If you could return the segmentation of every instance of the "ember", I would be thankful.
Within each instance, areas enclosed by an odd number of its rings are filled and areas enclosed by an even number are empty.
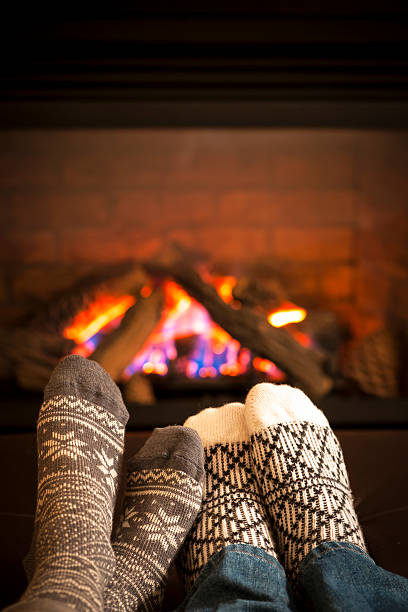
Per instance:
[[[306,316],[306,312],[303,308],[299,308],[294,305],[290,305],[290,307],[283,307],[282,310],[272,311],[268,316],[268,321],[272,326],[277,327],[281,327],[290,323],[296,323],[300,322],[304,320]]]

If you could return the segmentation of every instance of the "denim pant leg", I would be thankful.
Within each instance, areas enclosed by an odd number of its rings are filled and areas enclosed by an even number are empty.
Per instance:
[[[387,571],[376,565],[374,561],[358,547],[350,543],[334,542],[325,542],[310,552],[301,564],[296,586],[302,603],[308,609],[325,612],[398,612],[408,612],[408,579]]]
[[[276,558],[268,554],[262,549],[245,544],[231,544],[211,557],[200,573],[197,579],[182,605],[178,608],[178,612],[231,611],[250,612],[266,611],[287,612],[296,610],[283,568]]]

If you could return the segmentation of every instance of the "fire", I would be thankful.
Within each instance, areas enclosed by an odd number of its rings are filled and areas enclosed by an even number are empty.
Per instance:
[[[304,320],[307,314],[305,309],[298,307],[292,307],[276,310],[269,313],[268,318],[268,322],[273,326],[278,328],[291,323],[296,323],[300,322]]]
[[[233,296],[232,291],[237,282],[236,278],[232,276],[227,276],[225,277],[217,277],[213,279],[213,282],[217,291],[220,296],[226,303],[230,303],[234,301],[234,297]]]
[[[163,375],[168,374],[170,367],[173,371],[188,377],[214,378],[219,375],[236,376],[246,373],[251,366],[277,381],[284,380],[284,373],[271,361],[257,357],[253,358],[249,350],[243,347],[223,329],[212,321],[206,309],[173,281],[166,281],[163,287],[165,295],[165,304],[161,320],[143,348],[125,370],[122,378],[126,379],[136,372]],[[78,314],[73,322],[64,332],[65,337],[72,339],[78,344],[74,352],[87,356],[96,348],[101,336],[119,325],[125,313],[136,301],[135,297],[128,295],[118,298],[106,296],[98,298],[89,308]],[[287,302],[282,309],[269,313],[268,320],[271,325],[278,327],[303,320],[307,311]],[[231,276],[226,277],[215,277],[211,280],[221,298],[232,306],[236,305],[232,292],[237,280]],[[305,345],[311,341],[308,337],[297,330],[292,330],[297,340]],[[152,286],[146,285],[140,292],[143,297],[148,297],[152,291]],[[183,342],[187,343],[188,351],[184,350],[178,354]]]
[[[146,298],[150,296],[152,293],[153,289],[151,286],[147,285],[143,287],[140,292],[142,297]]]
[[[172,281],[168,281],[164,284],[165,298],[165,306],[162,321],[150,337],[147,344],[125,371],[125,377],[129,376],[138,371],[163,375],[168,372],[169,362],[174,360],[177,356],[177,341],[190,338],[192,342],[192,349],[188,356],[178,357],[177,368],[180,373],[188,377],[214,378],[221,373],[235,376],[245,372],[250,360],[249,351],[245,349],[224,330],[212,321],[206,309],[189,295],[178,285]],[[223,291],[226,296],[226,286],[231,287],[231,279],[227,279]]]
[[[274,378],[274,380],[284,380],[284,373],[272,362],[266,359],[259,358],[258,356],[253,359],[253,366],[260,371],[265,373]]]
[[[135,303],[135,297],[128,295],[118,298],[114,298],[107,296],[102,296],[90,305],[89,308],[79,313],[75,318],[73,323],[64,330],[64,336],[75,341],[78,344],[83,344],[108,324],[122,317],[127,310]]]

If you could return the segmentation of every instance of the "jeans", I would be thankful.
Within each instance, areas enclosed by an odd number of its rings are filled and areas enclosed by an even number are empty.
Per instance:
[[[363,612],[367,611],[390,612],[408,611],[408,579],[382,569],[365,553],[353,544],[337,542],[324,542],[310,552],[301,564],[294,591],[288,582],[284,570],[279,561],[262,550],[246,544],[233,544],[215,554],[204,567],[182,605],[178,608],[178,612],[229,611],[233,610],[242,612],[271,610],[278,612],[313,610],[324,612]]]

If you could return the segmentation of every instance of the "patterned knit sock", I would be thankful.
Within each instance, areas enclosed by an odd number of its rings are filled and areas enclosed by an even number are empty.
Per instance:
[[[130,460],[123,516],[113,543],[117,564],[114,576],[105,593],[105,609],[110,611],[151,610],[160,609],[169,568],[196,517],[201,503],[204,472],[202,443],[196,432],[186,427],[173,426],[160,429],[156,429],[141,450]]]
[[[188,418],[185,425],[197,431],[201,438],[204,447],[205,469],[203,503],[196,520],[179,556],[178,563],[181,576],[188,591],[200,572],[212,555],[232,543],[245,543],[262,548],[270,554],[276,556],[268,524],[268,518],[261,502],[260,493],[250,465],[250,449],[249,436],[243,415],[244,405],[237,403],[232,403],[219,408],[209,408],[192,417]]]
[[[46,609],[51,599],[57,605],[66,605],[79,610],[103,610],[103,589],[114,571],[115,563],[114,554],[110,543],[112,517],[123,450],[125,425],[128,417],[119,389],[99,364],[78,356],[68,356],[57,366],[45,390],[44,402],[40,410],[37,426],[38,462],[38,490],[33,543],[25,566],[31,582],[20,601],[37,603]]]
[[[273,521],[278,551],[289,577],[294,578],[301,562],[311,550],[324,541],[340,541],[353,543],[366,551],[364,541],[355,511],[348,477],[340,445],[325,417],[300,390],[284,385],[261,383],[252,388],[247,397],[245,409],[245,417],[251,436],[251,453],[253,466]]]

